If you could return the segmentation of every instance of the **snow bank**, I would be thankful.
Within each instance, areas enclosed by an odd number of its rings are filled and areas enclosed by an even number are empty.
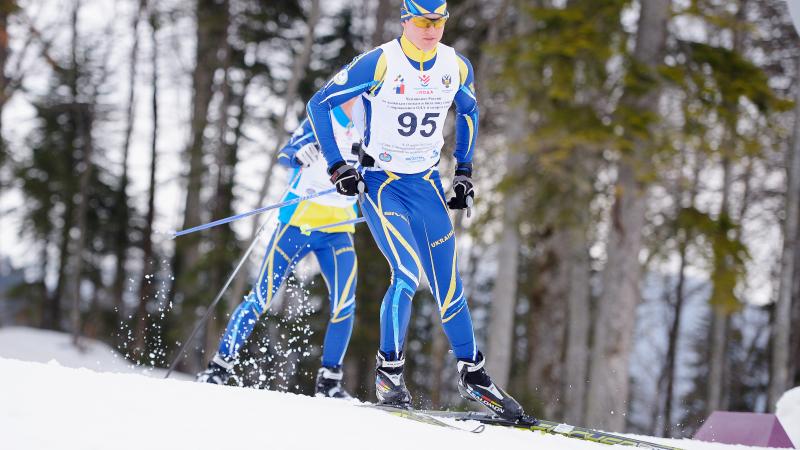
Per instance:
[[[105,343],[90,339],[82,338],[80,349],[73,345],[71,335],[55,331],[21,327],[6,327],[0,329],[0,357],[28,361],[44,363],[54,361],[60,365],[72,368],[88,368],[100,372],[133,373],[145,374],[157,377],[163,377],[164,371],[141,366],[137,367]],[[171,377],[187,380],[192,378],[182,374],[176,374]]]
[[[778,400],[776,407],[776,414],[785,430],[796,448],[800,448],[800,387],[796,387],[788,391]]]
[[[414,422],[341,400],[321,399],[283,393],[158,379],[134,374],[99,373],[88,369],[73,369],[55,365],[0,359],[0,448],[14,450],[168,449],[189,448],[193,450],[243,448],[268,449],[398,449],[407,450],[457,448],[519,450],[609,450],[608,446],[556,436],[541,435],[527,431],[490,427],[478,434]],[[691,450],[727,449],[731,446],[683,440],[647,439]],[[475,423],[461,424],[468,429],[474,429]]]

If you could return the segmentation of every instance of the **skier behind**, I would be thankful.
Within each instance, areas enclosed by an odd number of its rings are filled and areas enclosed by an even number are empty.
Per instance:
[[[333,193],[281,208],[279,215],[279,225],[270,241],[254,287],[232,314],[217,351],[205,371],[198,374],[197,381],[226,385],[236,361],[238,352],[251,333],[259,317],[266,312],[289,271],[311,251],[315,254],[328,289],[330,298],[330,319],[323,344],[322,365],[317,374],[315,393],[319,397],[352,398],[342,387],[342,363],[354,322],[357,261],[352,238],[354,225],[342,225],[304,234],[302,228],[328,225],[356,218],[355,198]],[[315,138],[308,121],[304,120],[278,155],[278,163],[295,170],[290,178],[293,182],[283,200],[287,200],[330,189],[325,160],[320,157]],[[360,136],[350,119],[355,99],[330,110],[329,121],[333,128],[333,145],[340,145],[349,155],[352,144],[360,141]]]
[[[506,419],[519,420],[524,414],[521,405],[492,382],[484,367],[485,358],[476,345],[471,318],[457,265],[454,231],[447,210],[470,208],[474,197],[471,161],[478,129],[478,110],[471,64],[466,58],[440,42],[448,16],[446,1],[438,0],[404,0],[401,10],[402,36],[359,56],[314,95],[308,105],[308,115],[337,190],[344,195],[354,196],[366,186],[366,199],[362,201],[362,210],[376,242],[392,268],[391,284],[383,299],[381,310],[381,344],[377,355],[376,394],[381,403],[408,407],[412,399],[403,379],[404,356],[403,348],[411,311],[412,299],[424,269],[439,307],[441,322],[457,360],[459,390],[464,397],[479,402]],[[330,113],[336,106],[358,96],[364,101],[365,125],[361,174],[349,162],[336,144]],[[446,202],[437,167],[444,141],[442,132],[448,110],[454,102],[456,109],[456,128],[454,196]]]

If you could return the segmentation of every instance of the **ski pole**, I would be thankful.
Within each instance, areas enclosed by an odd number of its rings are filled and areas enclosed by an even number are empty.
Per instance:
[[[360,217],[353,219],[347,220],[335,223],[328,224],[312,228],[310,228],[306,225],[300,227],[303,234],[307,235],[312,232],[334,227],[361,223],[366,221],[366,217]]]
[[[235,221],[247,217],[294,204],[307,200],[336,192],[335,188],[330,189],[285,201],[271,205],[255,209],[251,211],[239,214],[183,230],[174,233],[173,239],[185,235],[198,231],[210,228]]]
[[[252,241],[237,265],[228,278],[226,282],[207,309],[203,317],[198,322],[186,340],[179,349],[178,353],[173,360],[167,372],[164,377],[164,379],[168,378],[174,370],[188,345],[192,340],[201,327],[205,324],[216,305],[220,300],[240,269],[244,265],[248,258],[265,227],[272,220],[272,215],[261,224]],[[288,185],[281,197],[283,197],[289,190],[291,186],[300,174],[299,171]]]

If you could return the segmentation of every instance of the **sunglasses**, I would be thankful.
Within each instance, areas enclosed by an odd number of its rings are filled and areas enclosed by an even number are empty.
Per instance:
[[[409,19],[416,27],[423,28],[443,28],[449,16],[443,16],[435,19],[431,19],[423,16],[414,16]]]

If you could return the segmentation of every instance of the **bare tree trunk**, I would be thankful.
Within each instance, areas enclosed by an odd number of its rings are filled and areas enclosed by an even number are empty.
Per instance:
[[[676,363],[678,351],[678,341],[685,298],[686,269],[689,263],[687,256],[689,245],[693,237],[688,230],[677,229],[677,237],[679,244],[679,258],[678,279],[675,289],[675,301],[672,319],[668,333],[668,346],[663,378],[666,385],[664,389],[664,419],[661,436],[670,436],[675,383],[676,373]],[[694,208],[702,163],[696,162],[693,173],[689,195],[689,207]],[[674,220],[678,220],[677,214],[681,213],[684,193],[683,187],[683,177],[680,177],[677,184],[678,188],[674,196],[677,206]],[[681,166],[686,165],[686,149],[683,149],[680,162]]]
[[[315,30],[320,18],[321,12],[320,0],[311,0],[306,34],[304,38],[301,53],[295,58],[291,76],[284,97],[284,107],[276,128],[278,134],[284,133],[287,117],[297,99],[299,85],[311,58]],[[275,161],[283,142],[283,137],[277,135],[276,144],[270,153],[268,166],[258,194],[257,206],[261,206],[268,194],[275,166]],[[256,216],[252,219],[249,242],[255,238],[260,222],[263,218]],[[238,293],[243,292],[247,280],[243,277],[239,277],[234,281],[233,292]]]
[[[196,65],[193,72],[193,98],[190,141],[185,151],[189,164],[184,214],[182,227],[183,229],[201,224],[201,192],[203,185],[204,134],[208,121],[208,109],[213,93],[212,87],[214,74],[220,63],[218,53],[221,44],[227,40],[228,15],[228,1],[197,0],[196,8],[197,18],[197,30]],[[193,297],[199,289],[191,274],[199,256],[199,235],[195,233],[184,237],[176,241],[173,269],[176,280],[173,293],[180,292],[187,297]]]
[[[796,241],[795,248],[796,261],[798,262],[795,266],[795,277],[794,275],[795,285],[793,291],[793,300],[792,323],[796,324],[800,323],[800,229],[795,237]],[[792,331],[792,337],[791,348],[793,349],[790,353],[792,356],[790,361],[792,365],[790,372],[790,384],[796,386],[800,385],[800,327],[795,327]]]
[[[230,43],[226,40],[220,47],[221,58],[223,62],[221,67],[223,76],[218,88],[221,95],[218,113],[216,152],[215,157],[217,169],[212,207],[212,217],[227,217],[232,215],[231,203],[233,198],[232,183],[235,167],[235,161],[229,166],[228,154],[236,152],[227,143],[229,113],[233,97],[230,84],[230,75],[232,60]],[[210,255],[212,266],[209,271],[209,284],[213,286],[221,286],[228,268],[226,253],[227,242],[235,239],[231,227],[220,227],[210,231],[212,241],[214,246]],[[213,312],[206,324],[206,340],[203,352],[207,355],[213,354],[218,344],[217,337],[219,333],[217,329],[219,321]]]
[[[727,339],[729,324],[729,315],[723,308],[712,305],[712,320],[710,334],[710,352],[709,365],[707,414],[724,408],[724,391],[726,383],[726,367]],[[722,199],[720,209],[720,216],[730,215],[729,206],[730,192],[732,183],[731,176],[731,163],[728,157],[724,156],[722,161],[723,173]]]
[[[72,107],[77,127],[76,143],[81,149],[81,159],[79,164],[82,168],[78,193],[79,197],[76,214],[76,222],[78,234],[74,251],[75,262],[73,267],[71,324],[73,345],[78,346],[81,333],[81,288],[83,275],[84,257],[83,253],[86,245],[87,224],[86,219],[89,198],[90,182],[93,168],[92,159],[93,154],[92,135],[92,105],[82,103],[78,91],[78,73],[77,50],[78,28],[78,14],[81,4],[80,0],[76,0],[71,17],[72,35],[71,53],[72,61],[72,73],[70,83]]]
[[[446,337],[439,327],[433,327],[438,329],[432,331],[433,336],[431,356],[431,373],[430,387],[432,408],[443,408],[443,374],[445,370],[445,363],[449,347]]]
[[[542,401],[544,417],[557,417],[562,409],[560,392],[563,385],[563,353],[566,334],[566,324],[568,303],[563,300],[568,296],[570,277],[570,253],[572,249],[569,240],[572,236],[571,229],[556,229],[544,244],[543,264],[538,274],[541,295],[532,296],[531,309],[529,316],[529,348],[527,389],[537,391],[537,397]]]
[[[510,373],[513,350],[514,311],[517,299],[518,271],[520,242],[519,227],[519,211],[521,211],[522,198],[520,193],[511,189],[506,191],[502,204],[502,226],[501,237],[498,247],[498,262],[490,309],[488,345],[487,346],[487,367],[494,381],[501,386],[507,385]],[[518,110],[509,126],[509,137],[511,144],[506,157],[508,172],[507,177],[513,177],[517,174],[515,168],[524,166],[525,158],[518,146],[526,138],[526,115],[523,110]]]
[[[797,251],[800,226],[798,222],[800,218],[800,88],[796,88],[796,96],[794,133],[787,157],[787,188],[785,204],[784,240],[781,267],[779,293],[775,309],[775,321],[772,334],[772,348],[771,373],[768,397],[768,406],[770,411],[774,411],[775,405],[780,396],[791,386],[790,373],[790,358],[792,303],[793,286],[798,281],[793,278],[796,271],[795,265],[800,264],[800,256]],[[800,80],[800,57],[796,61],[797,73],[796,80]]]
[[[628,364],[635,322],[635,313],[640,297],[639,287],[641,266],[639,261],[645,217],[646,189],[637,176],[640,167],[647,167],[647,149],[652,143],[633,137],[632,155],[619,162],[614,204],[611,214],[611,228],[607,249],[607,259],[603,280],[604,291],[599,306],[597,325],[594,331],[595,355],[591,365],[586,420],[590,426],[621,432],[625,426],[629,389]],[[634,59],[645,70],[653,71],[661,63],[667,32],[666,26],[670,10],[670,0],[643,0],[638,27]],[[622,100],[623,105],[630,105],[637,111],[653,111],[657,104],[659,89],[651,88],[642,93],[627,92]]]
[[[680,244],[679,253],[679,260],[678,279],[675,290],[675,302],[672,319],[668,333],[668,345],[665,365],[664,370],[666,378],[666,386],[664,394],[665,399],[664,408],[664,419],[662,431],[662,436],[669,436],[672,424],[671,420],[672,416],[672,404],[674,393],[674,385],[676,374],[676,369],[677,347],[681,321],[681,317],[685,300],[685,285],[687,261],[687,251],[689,236],[684,236]]]
[[[65,197],[65,210],[62,216],[63,222],[59,245],[59,253],[58,272],[56,281],[56,285],[48,300],[48,305],[44,312],[43,323],[43,327],[55,330],[61,330],[62,310],[62,301],[66,288],[68,275],[66,270],[69,263],[69,252],[70,232],[73,222],[74,203],[70,197]]]
[[[577,203],[569,208],[570,215],[574,219],[565,224],[563,244],[563,248],[558,250],[566,272],[567,284],[564,294],[567,298],[565,331],[561,383],[564,401],[563,414],[564,420],[574,423],[583,423],[585,408],[589,362],[589,351],[592,311],[590,281],[591,270],[589,231],[592,221],[590,204],[595,195],[594,184],[599,168],[599,162],[596,158],[588,157],[585,149],[575,148],[570,159],[574,172],[574,197]]]
[[[126,125],[124,133],[122,165],[122,172],[118,188],[117,203],[119,205],[127,203],[126,191],[129,183],[128,170],[128,159],[132,134],[135,118],[134,112],[135,104],[135,89],[138,60],[139,41],[138,34],[140,19],[147,6],[147,0],[139,0],[139,6],[132,23],[133,43],[130,56],[130,63],[128,72],[130,83],[126,111]],[[130,241],[129,234],[129,216],[127,206],[119,209],[123,213],[118,217],[115,256],[117,266],[112,289],[112,297],[120,317],[124,317],[123,300],[125,278],[125,268],[126,256]]]
[[[707,413],[727,407],[726,391],[728,390],[728,370],[727,363],[728,339],[730,324],[730,311],[723,306],[712,304],[712,319],[710,341],[710,360],[708,385],[709,387]],[[733,185],[730,149],[735,149],[737,141],[737,127],[738,105],[732,100],[725,108],[736,113],[728,116],[725,125],[726,140],[722,156],[723,181],[721,205],[719,214],[721,218],[731,217],[730,204],[731,189]],[[745,35],[742,31],[742,27],[735,27],[733,31],[733,51],[738,54],[743,51]],[[734,3],[737,7],[736,20],[741,24],[746,22],[746,5],[749,0],[739,0]],[[748,203],[746,194],[742,204],[742,211],[741,218]],[[715,261],[715,268],[727,264],[726,260]],[[749,192],[749,180],[745,190]]]
[[[9,80],[6,74],[6,66],[9,54],[7,25],[8,27],[8,19],[12,9],[15,6],[12,2],[10,5],[0,6],[0,168],[5,159],[5,144],[3,131],[2,114],[6,99],[6,93]]]
[[[498,251],[497,273],[495,280],[490,307],[489,332],[487,347],[487,367],[495,382],[502,386],[508,385],[513,352],[514,311],[517,299],[519,252],[520,247],[519,218],[523,199],[521,193],[512,188],[505,191],[501,206],[502,210],[502,228]],[[506,151],[506,177],[512,179],[520,175],[517,168],[524,166],[526,159],[523,143],[529,132],[528,116],[525,106],[518,106],[512,116],[507,128],[509,145]],[[523,34],[530,25],[530,21],[524,19],[519,21],[516,27],[518,33]],[[494,33],[490,38],[497,39],[497,28],[493,27]],[[488,72],[490,66],[482,65],[479,69]]]
[[[726,339],[729,320],[727,314],[714,310],[712,314],[712,321],[710,333],[710,341],[711,345],[710,354],[708,383],[708,402],[706,408],[708,414],[714,411],[723,409],[723,393],[725,382],[725,354],[727,350]]]
[[[397,12],[392,6],[392,2],[389,0],[378,0],[375,12],[375,25],[370,40],[370,47],[376,47],[385,42],[386,36],[386,30],[385,26],[390,17]]]
[[[482,126],[486,124],[488,118],[496,117],[497,113],[503,113],[507,112],[505,103],[496,111],[493,110],[494,103],[492,99],[489,80],[493,78],[498,68],[497,59],[491,51],[484,51],[479,61],[478,65],[475,70],[476,90],[476,96],[480,103],[481,107],[481,122]],[[508,26],[505,20],[508,9],[512,0],[492,0],[486,2],[485,6],[489,6],[493,4],[496,9],[495,15],[489,19],[487,38],[485,42],[487,46],[496,45],[500,39],[500,33],[504,26]],[[473,158],[479,158],[481,153],[477,151]]]
[[[566,345],[564,361],[563,391],[564,401],[564,409],[563,416],[565,421],[573,423],[582,423],[584,419],[585,403],[589,362],[589,342],[591,305],[590,280],[590,260],[588,252],[588,240],[586,234],[586,223],[580,221],[577,226],[569,231],[569,250],[568,263],[569,276],[567,296],[568,300]],[[588,222],[588,211],[583,211],[578,213]]]
[[[153,238],[153,222],[155,218],[155,202],[158,129],[158,49],[157,34],[159,23],[157,5],[150,4],[149,21],[151,28],[151,41],[152,45],[151,64],[152,68],[151,81],[152,91],[151,104],[152,124],[151,147],[151,155],[148,192],[147,210],[145,218],[145,226],[142,245],[143,253],[143,271],[138,290],[139,300],[136,315],[136,325],[134,331],[134,349],[140,349],[143,355],[146,346],[147,312],[147,304],[154,297],[155,291],[153,285],[159,266],[154,257]]]

